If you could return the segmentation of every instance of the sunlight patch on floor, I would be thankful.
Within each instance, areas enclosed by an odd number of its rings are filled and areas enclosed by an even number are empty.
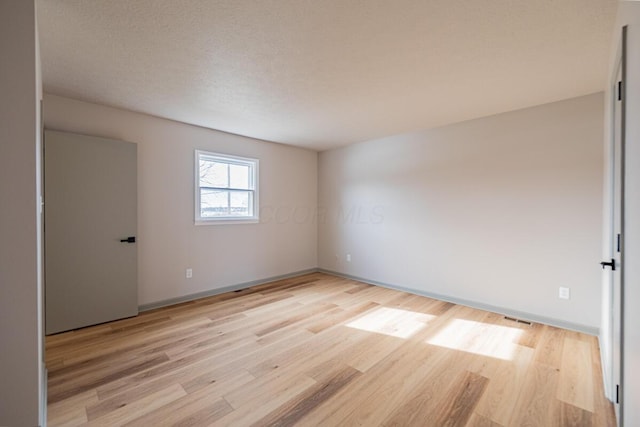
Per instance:
[[[448,348],[501,359],[506,360],[512,360],[517,347],[517,341],[523,333],[521,329],[490,324],[474,321],[459,319],[454,319],[433,337],[427,341],[430,344]]]
[[[411,337],[420,330],[425,327],[428,322],[437,316],[400,309],[384,307],[380,307],[372,312],[361,317],[345,325],[352,328],[393,336],[406,339]]]

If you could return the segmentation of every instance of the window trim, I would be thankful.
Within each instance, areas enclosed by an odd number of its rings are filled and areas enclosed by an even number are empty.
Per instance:
[[[194,155],[194,225],[201,225],[243,224],[255,223],[259,223],[259,159],[238,156],[204,150],[200,150],[196,149]],[[213,159],[218,159],[223,163],[249,166],[254,173],[250,173],[250,189],[228,188],[220,188],[221,190],[230,191],[253,191],[253,216],[247,216],[201,217],[201,188],[210,188],[215,189],[219,187],[200,187],[200,157],[209,157]]]

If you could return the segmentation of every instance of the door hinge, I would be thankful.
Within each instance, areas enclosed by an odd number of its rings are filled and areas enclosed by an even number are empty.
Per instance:
[[[616,386],[616,404],[619,404],[619,387],[621,386],[617,385]]]
[[[621,234],[617,234],[617,252],[620,253],[621,249]]]
[[[617,85],[617,97],[618,101],[621,101],[622,99],[622,81],[619,81]]]

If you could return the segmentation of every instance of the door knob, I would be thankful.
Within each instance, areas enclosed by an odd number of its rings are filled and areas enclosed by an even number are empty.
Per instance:
[[[130,236],[125,239],[121,239],[120,242],[127,243],[135,243],[136,241],[136,240],[135,236]]]
[[[610,262],[605,261],[601,262],[600,263],[603,269],[608,266],[609,267],[611,267],[612,271],[615,271],[615,260],[613,259],[612,258]]]

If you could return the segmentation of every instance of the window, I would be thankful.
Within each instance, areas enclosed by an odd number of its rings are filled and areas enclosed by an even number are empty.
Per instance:
[[[196,169],[195,219],[196,223],[203,223],[258,222],[258,160],[232,156],[196,150]]]

